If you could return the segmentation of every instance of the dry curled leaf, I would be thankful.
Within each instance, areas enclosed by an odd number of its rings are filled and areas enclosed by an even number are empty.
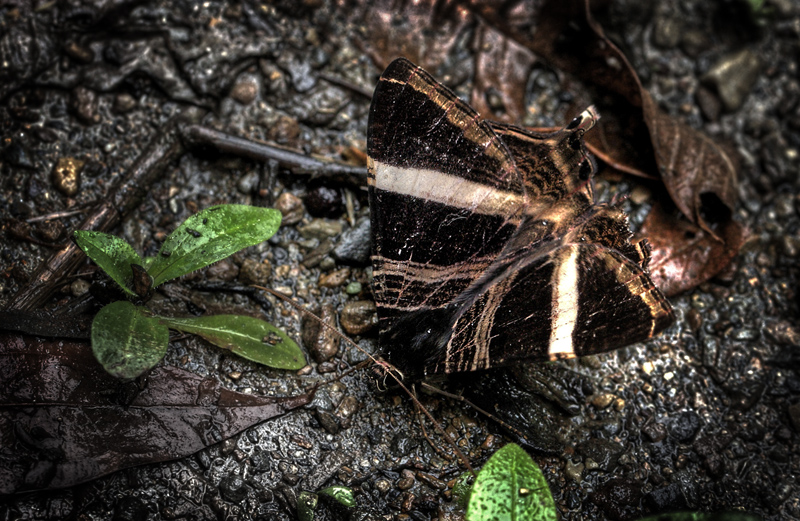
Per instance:
[[[207,378],[173,367],[158,367],[137,382],[122,383],[106,373],[92,355],[88,344],[83,342],[55,341],[4,332],[0,339],[0,495],[29,490],[62,488],[78,484],[127,467],[181,458],[225,439],[249,427],[309,403],[312,394],[283,398],[262,397],[242,394],[225,389],[214,378]]]
[[[666,296],[673,296],[695,287],[725,269],[731,262],[744,242],[745,231],[740,224],[732,220],[721,230],[722,241],[716,239],[698,226],[683,219],[679,216],[668,212],[660,205],[655,205],[643,224],[640,234],[647,237],[652,249],[649,267],[651,279]]]

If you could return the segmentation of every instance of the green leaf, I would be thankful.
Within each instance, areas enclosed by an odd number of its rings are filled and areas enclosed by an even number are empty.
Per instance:
[[[525,520],[548,521],[557,521],[557,511],[548,486],[540,470],[527,453],[516,444],[508,444],[495,453],[487,462],[479,473],[473,486],[466,514],[466,521],[521,521]]]
[[[761,517],[737,512],[715,513],[685,512],[685,513],[661,514],[640,519],[640,521],[761,521]]]
[[[229,256],[242,249],[262,242],[274,235],[280,225],[281,215],[278,210],[242,205],[219,205],[204,210],[190,217],[168,236],[160,249],[156,258],[148,268],[156,287],[165,282],[204,267]]]
[[[352,508],[356,506],[355,497],[351,488],[340,486],[332,486],[319,491],[318,494],[327,496],[332,498],[341,504],[346,507]]]
[[[132,277],[131,264],[143,265],[142,259],[126,241],[113,235],[94,231],[75,231],[73,235],[76,244],[128,294],[135,297],[135,293],[130,288]]]
[[[279,369],[300,369],[306,365],[306,360],[299,346],[278,328],[262,320],[246,316],[236,315],[216,315],[210,316],[183,318],[175,318],[159,317],[162,324],[177,330],[198,335],[218,346],[229,350],[238,355],[255,362]]]
[[[169,340],[169,332],[167,327],[160,324],[157,318],[151,317],[145,308],[135,306],[127,301],[118,301],[103,307],[93,320],[91,331],[92,349],[96,358],[110,374],[123,379],[133,379],[154,366],[165,356]]]
[[[314,521],[314,512],[318,503],[318,496],[312,492],[302,491],[297,498],[297,509],[299,521]]]

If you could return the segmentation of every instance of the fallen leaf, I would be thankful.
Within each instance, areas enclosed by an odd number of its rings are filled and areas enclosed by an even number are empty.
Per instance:
[[[158,367],[137,381],[124,383],[107,374],[94,358],[88,343],[50,340],[4,332],[0,337],[0,483],[0,495],[30,490],[62,488],[78,484],[127,467],[181,458],[236,434],[249,427],[309,403],[313,393],[283,398],[261,397],[225,390],[215,378],[204,378],[176,367]]]
[[[652,249],[649,265],[650,277],[659,289],[667,296],[673,296],[695,287],[709,279],[727,267],[736,255],[744,242],[745,230],[738,222],[731,220],[719,230],[723,241],[718,240],[696,225],[673,213],[668,212],[660,205],[655,205],[640,229],[640,234],[648,239]]]

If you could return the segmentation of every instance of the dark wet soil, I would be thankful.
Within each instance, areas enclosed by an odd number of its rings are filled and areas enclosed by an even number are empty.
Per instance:
[[[661,107],[714,138],[731,142],[743,158],[736,217],[751,232],[734,265],[712,280],[672,300],[678,320],[666,333],[648,343],[587,359],[448,383],[448,391],[488,400],[506,420],[526,425],[533,454],[549,481],[563,520],[635,519],[646,514],[680,510],[743,510],[771,520],[800,519],[800,326],[798,322],[800,110],[800,5],[789,0],[770,0],[753,12],[748,2],[663,1],[618,1],[600,20],[609,36],[621,46]],[[363,38],[366,8],[338,2],[150,2],[111,0],[73,7],[49,3],[0,3],[0,213],[5,231],[0,252],[0,304],[9,305],[43,260],[50,256],[173,117],[191,108],[205,126],[357,165],[363,164],[369,97],[380,70]],[[421,419],[406,396],[378,392],[364,370],[323,388],[309,407],[264,423],[187,458],[129,469],[72,488],[0,497],[2,519],[295,519],[297,494],[339,483],[355,489],[359,507],[350,511],[323,502],[316,519],[458,519],[458,507],[449,500],[449,485],[464,470],[428,420]],[[184,314],[198,304],[213,311],[263,308],[243,294],[192,290],[192,284],[211,281],[238,282],[247,260],[269,263],[268,285],[339,320],[367,352],[376,350],[365,245],[366,192],[350,183],[315,178],[282,165],[189,147],[146,186],[144,200],[115,230],[144,254],[153,255],[167,232],[197,210],[224,202],[285,208],[285,225],[274,238],[183,282],[191,295],[159,294],[154,306]],[[296,309],[272,299],[268,319],[314,348],[310,373],[298,375],[267,370],[190,338],[172,342],[165,362],[217,380],[234,391],[264,395],[295,394],[366,357],[305,324]],[[510,437],[496,424],[456,401],[422,393],[420,399],[477,468]],[[475,50],[464,27],[435,73],[446,82],[469,84],[469,74],[457,66]],[[528,84],[530,107],[560,109],[558,74],[539,68]],[[93,279],[89,262],[83,262],[42,308],[68,305]],[[600,179],[601,193],[642,191],[638,182],[617,176]],[[646,196],[630,202],[633,225],[640,224],[652,203]],[[64,210],[77,213],[42,223],[30,219]]]

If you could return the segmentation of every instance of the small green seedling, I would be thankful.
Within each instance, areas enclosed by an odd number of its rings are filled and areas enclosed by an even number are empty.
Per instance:
[[[554,521],[559,519],[552,495],[540,469],[525,451],[516,444],[508,444],[492,455],[478,474],[470,492],[466,494],[462,489],[459,493],[460,497],[468,496],[466,521]],[[639,521],[760,521],[757,517],[737,512],[725,513],[691,513],[662,514],[642,519]],[[466,476],[461,476],[459,483],[466,482]]]
[[[314,521],[315,517],[315,511],[319,501],[319,496],[324,496],[330,498],[346,508],[352,508],[356,506],[355,496],[351,488],[340,486],[332,486],[315,493],[304,491],[300,493],[297,500],[299,521]]]
[[[557,521],[558,517],[554,501],[546,481],[538,466],[522,448],[515,444],[508,444],[492,455],[478,474],[469,495],[466,516],[466,521],[486,521],[490,520],[505,521],[529,520],[546,521]]]
[[[304,366],[306,361],[298,345],[275,326],[255,318],[236,315],[224,315],[183,318],[171,318],[154,315],[146,308],[124,300],[111,303],[100,310],[92,324],[91,339],[94,355],[109,373],[123,379],[135,378],[150,369],[162,359],[168,347],[168,328],[197,335],[220,347],[230,350],[240,356],[271,367],[294,370]],[[214,263],[244,248],[260,243],[274,235],[280,225],[281,215],[277,210],[240,205],[219,205],[204,210],[190,217],[169,235],[154,258],[142,259],[127,242],[115,236],[99,232],[75,231],[74,236],[75,243],[116,282],[130,300],[147,301],[156,287],[163,283]]]

